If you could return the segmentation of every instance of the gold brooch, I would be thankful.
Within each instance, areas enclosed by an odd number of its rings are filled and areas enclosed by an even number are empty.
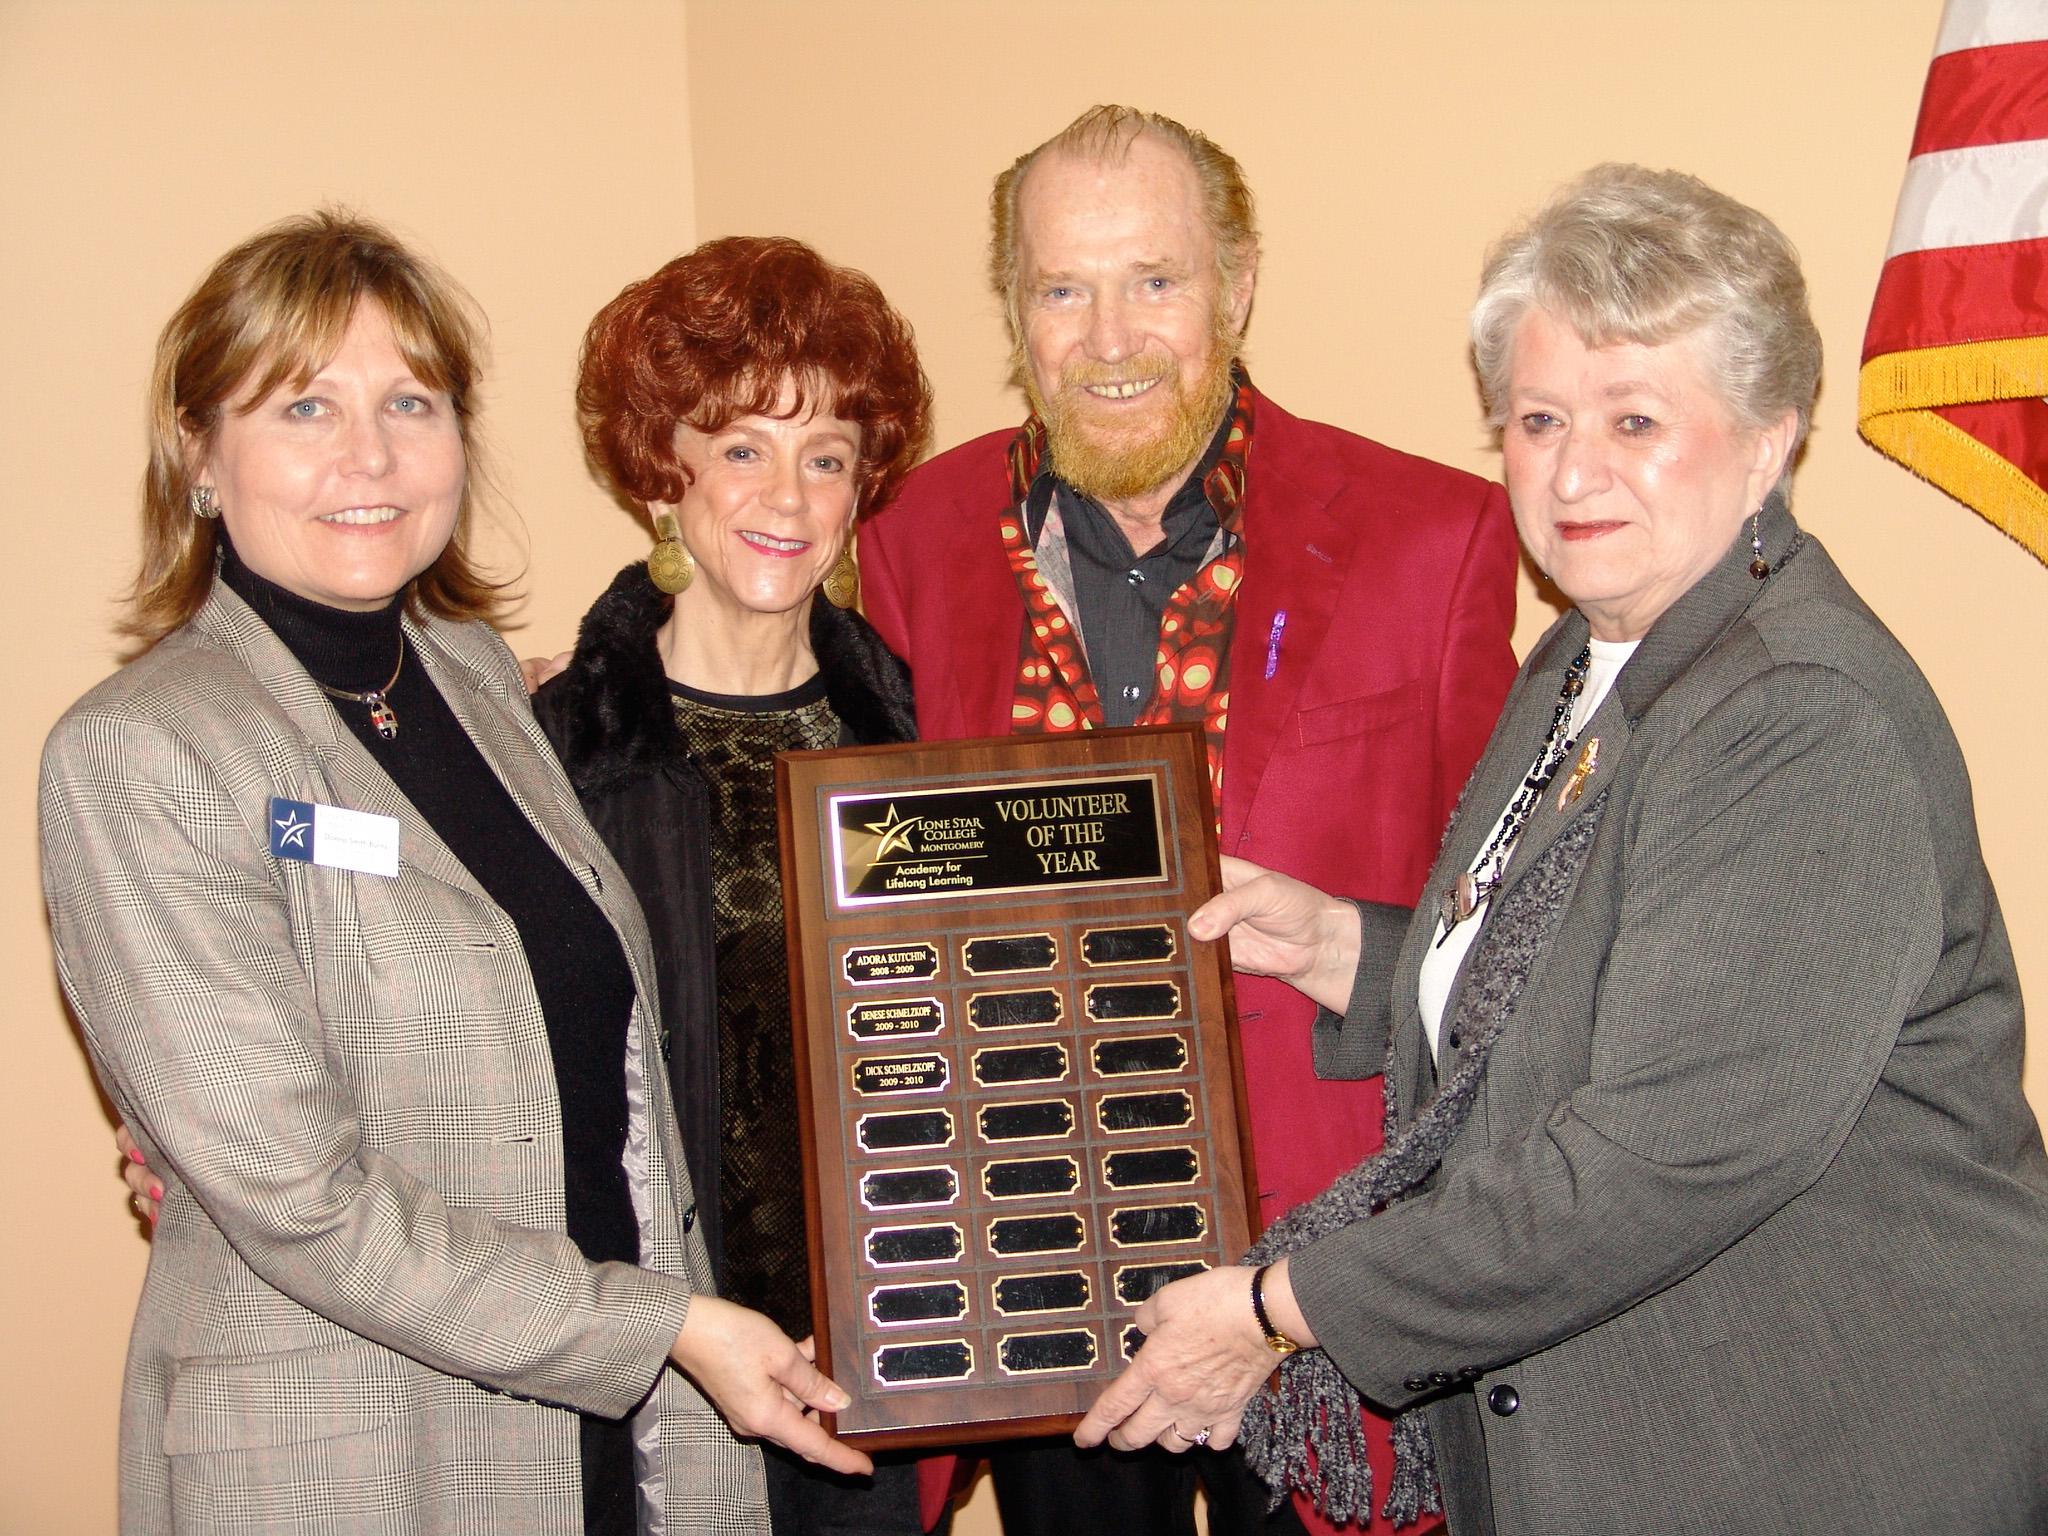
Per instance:
[[[1560,792],[1557,804],[1561,813],[1581,797],[1586,781],[1596,771],[1600,749],[1600,739],[1596,737],[1588,740]]]

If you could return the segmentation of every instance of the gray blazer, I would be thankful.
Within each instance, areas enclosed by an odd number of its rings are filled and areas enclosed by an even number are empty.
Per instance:
[[[1561,775],[1516,848],[1509,882],[1525,877],[1572,824],[1597,815],[1597,830],[1540,921],[1540,951],[1517,996],[1489,989],[1528,936],[1482,929],[1445,1011],[1444,1060],[1470,1048],[1480,998],[1509,1009],[1471,1114],[1427,1187],[1297,1254],[1291,1282],[1314,1331],[1362,1394],[1394,1410],[1427,1402],[1454,1534],[1718,1532],[1920,1536],[2048,1531],[2048,1158],[2020,1085],[2025,1022],[2013,959],[1978,844],[1968,774],[1940,706],[1908,656],[1775,500],[1763,522],[1767,556],[1784,567],[1757,583],[1745,539],[1657,622],[1582,735],[1601,738],[1599,765],[1578,802],[1560,810]],[[1387,1063],[1405,1116],[1436,1089],[1416,998],[1435,894],[1468,865],[1537,749],[1586,621],[1563,617],[1525,664],[1413,920],[1367,908],[1367,951],[1349,1016],[1318,1021],[1319,1070],[1359,1077]]]
[[[515,661],[484,624],[407,623],[416,652],[500,779],[618,930],[639,987],[627,1067],[636,1112],[628,1149],[646,1267],[586,1263],[566,1234],[559,1108],[543,1017],[513,926],[398,792],[281,642],[223,585],[190,624],[89,693],[58,722],[45,749],[40,790],[44,879],[60,976],[106,1090],[165,1179],[166,1195],[132,1337],[121,1418],[121,1530],[139,1536],[240,1531],[411,1536],[480,1532],[573,1536],[582,1526],[575,1410],[637,1418],[650,1529],[689,1534],[766,1531],[761,1463],[666,1359],[694,1292],[711,1286],[658,1049],[648,941],[639,909],[533,721]],[[387,814],[401,823],[401,869],[393,879],[272,858],[266,831],[271,796]]]

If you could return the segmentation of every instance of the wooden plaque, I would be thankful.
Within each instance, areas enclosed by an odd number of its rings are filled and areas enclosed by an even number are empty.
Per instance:
[[[1214,813],[1200,728],[1184,726],[781,754],[777,779],[818,1363],[853,1399],[828,1427],[872,1447],[963,1443],[1069,1430],[1138,1344],[1132,1313],[1162,1283],[1237,1258],[1254,1239],[1251,1158],[1227,948],[1189,941],[1184,917],[1219,889]]]

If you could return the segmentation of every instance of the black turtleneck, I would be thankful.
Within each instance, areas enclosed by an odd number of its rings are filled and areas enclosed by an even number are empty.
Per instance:
[[[511,920],[520,939],[545,1020],[560,1102],[567,1233],[589,1261],[639,1262],[639,1232],[622,1159],[629,1124],[624,1065],[635,986],[617,934],[585,889],[524,815],[457,719],[403,634],[403,597],[374,613],[343,611],[299,597],[247,569],[223,538],[222,578],[282,640],[317,683],[355,693],[383,688],[399,669],[387,696],[400,728],[389,741],[376,733],[367,704],[330,699],[339,715],[429,826]],[[635,1485],[629,1424],[584,1417],[581,1423],[586,1536],[630,1536],[635,1529]]]

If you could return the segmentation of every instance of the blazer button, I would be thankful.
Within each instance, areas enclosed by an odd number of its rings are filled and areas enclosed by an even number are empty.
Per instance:
[[[1454,1031],[1448,1035],[1447,1040],[1448,1047],[1454,1051],[1460,1048],[1462,1044],[1461,1033]]]
[[[1513,1386],[1508,1384],[1501,1384],[1493,1387],[1487,1395],[1487,1404],[1491,1411],[1502,1418],[1515,1414],[1520,1405],[1519,1394]]]
[[[1484,1377],[1485,1369],[1475,1366],[1467,1366],[1459,1370],[1458,1375],[1459,1380],[1466,1383],[1475,1383]]]
[[[1419,1393],[1429,1390],[1430,1382],[1428,1377],[1420,1374],[1407,1377],[1402,1384],[1410,1392]]]
[[[1431,1386],[1439,1389],[1452,1386],[1456,1379],[1451,1373],[1443,1371],[1430,1372],[1428,1379]]]

